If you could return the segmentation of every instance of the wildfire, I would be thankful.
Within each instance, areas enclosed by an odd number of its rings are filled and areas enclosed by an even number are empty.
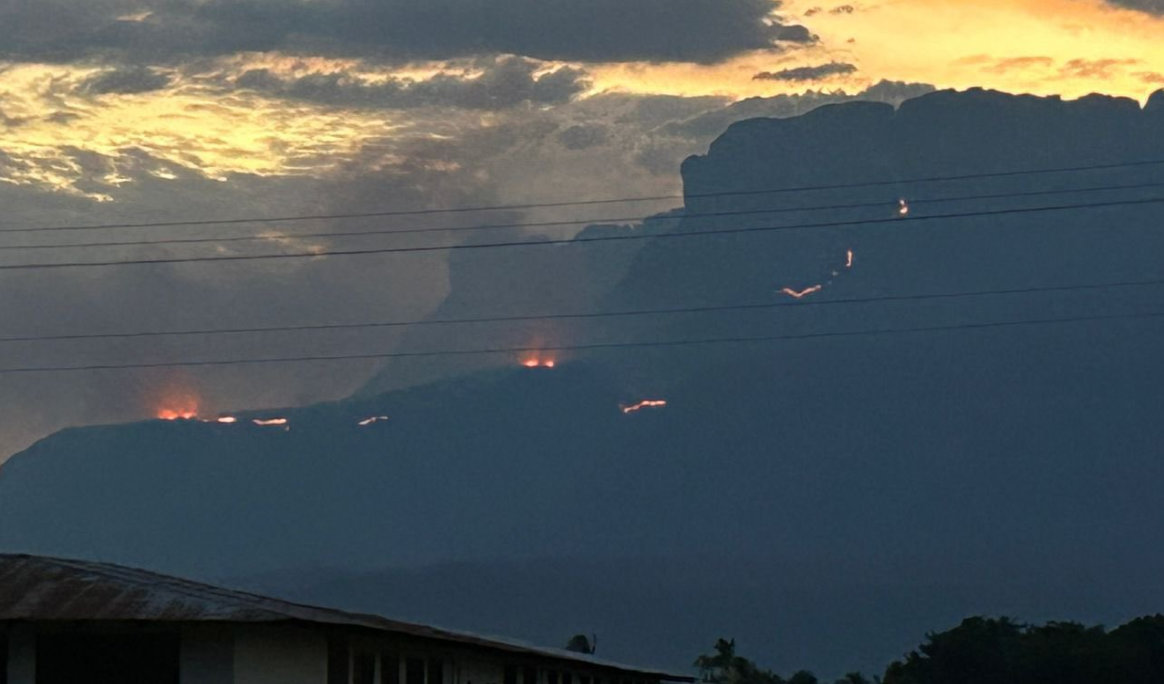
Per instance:
[[[222,424],[233,424],[237,422],[237,418],[233,416],[224,416],[217,418],[215,422]]]
[[[849,249],[851,250],[847,250],[847,254],[846,267],[847,269],[851,269],[854,264],[854,258],[855,256],[853,250]]]
[[[290,422],[285,418],[272,418],[270,419],[253,419],[252,422],[257,426],[286,426]]]
[[[907,216],[910,212],[910,208],[907,200],[903,198],[904,199],[899,199],[899,207],[897,212],[899,216]]]
[[[387,416],[374,416],[365,419],[358,422],[358,426],[362,427],[366,427],[382,421],[386,421],[390,418]]]
[[[150,389],[146,400],[151,412],[157,419],[166,421],[193,420],[198,419],[201,408],[201,400],[193,382],[182,376],[177,376],[168,379],[162,383]]]
[[[557,362],[553,359],[543,359],[536,357],[532,357],[521,362],[522,366],[529,368],[554,368]]]
[[[667,401],[663,400],[645,400],[633,405],[621,405],[620,408],[624,414],[629,414],[637,412],[647,408],[661,408],[667,406]]]
[[[786,295],[795,299],[801,299],[809,295],[819,292],[823,289],[823,286],[819,284],[799,291],[786,287],[781,290],[781,293]]]

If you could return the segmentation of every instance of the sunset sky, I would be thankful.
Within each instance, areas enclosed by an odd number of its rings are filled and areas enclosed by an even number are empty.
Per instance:
[[[682,188],[677,166],[740,116],[727,107],[743,98],[792,95],[770,106],[789,115],[890,80],[877,95],[888,102],[936,88],[987,88],[1072,98],[1096,92],[1144,100],[1164,84],[1164,6],[1157,0],[894,0],[853,4],[762,0],[397,0],[0,0],[0,199],[7,228],[517,203],[674,192]],[[264,311],[263,322],[423,316],[439,305],[448,290],[445,259],[435,256],[372,272],[316,264],[11,272],[0,277],[3,335],[219,325],[248,321]],[[0,386],[0,402],[14,418],[0,427],[0,454],[64,425],[150,416],[161,385],[196,385],[210,408],[296,403],[345,395],[367,378],[372,366],[355,364],[341,370],[217,372],[180,380],[149,375],[26,376]],[[144,350],[125,343],[83,347],[6,345],[3,365],[254,353],[267,343],[235,340],[235,346],[192,346],[169,340]],[[328,238],[297,238],[290,226],[267,224],[252,229],[266,241],[240,246],[102,248],[84,253],[110,257],[328,246]],[[79,258],[78,250],[6,250],[4,264]],[[0,235],[2,245],[54,245],[87,235],[56,233]],[[102,233],[102,240],[146,238],[141,230]],[[182,237],[224,235],[223,230],[189,228]],[[599,218],[562,209],[554,217]]]

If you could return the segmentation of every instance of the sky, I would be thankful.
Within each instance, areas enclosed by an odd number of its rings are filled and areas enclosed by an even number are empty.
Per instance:
[[[381,243],[330,238],[327,232],[383,226],[374,220],[85,231],[11,232],[27,228],[508,204],[680,192],[679,162],[704,150],[731,106],[748,98],[786,95],[789,113],[888,81],[960,89],[975,87],[1075,98],[1095,91],[1143,101],[1164,82],[1164,5],[1158,0],[903,0],[852,4],[758,0],[200,0],[0,0],[0,230],[0,264],[106,257],[114,259],[320,249]],[[446,256],[435,253],[414,259],[321,259],[217,265],[6,271],[0,274],[0,337],[424,317],[440,305],[450,289]],[[195,404],[202,413],[345,397],[377,370],[368,362],[325,367],[278,367],[0,376],[0,458],[61,427],[150,417],[171,403]],[[0,367],[99,363],[391,348],[399,338],[389,330],[371,338],[340,335],[273,339],[269,336],[0,344]],[[251,243],[52,249],[11,249],[78,243],[244,235],[263,238]],[[600,218],[592,208],[504,214],[510,220]],[[449,226],[448,217],[414,217],[401,226]],[[640,207],[643,213],[674,208],[675,201]]]

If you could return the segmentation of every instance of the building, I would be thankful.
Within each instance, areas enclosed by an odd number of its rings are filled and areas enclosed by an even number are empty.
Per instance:
[[[23,555],[0,555],[0,684],[659,684],[664,681],[691,682],[694,678],[602,661],[589,655],[456,632],[374,616],[302,605],[110,564]]]

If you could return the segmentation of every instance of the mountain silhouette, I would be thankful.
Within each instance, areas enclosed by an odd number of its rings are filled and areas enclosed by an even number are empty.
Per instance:
[[[843,643],[873,643],[856,665],[894,658],[922,630],[957,618],[952,613],[1074,610],[1072,619],[1113,621],[1160,609],[1164,552],[1153,523],[1162,516],[1164,367],[1159,354],[1161,318],[984,328],[982,324],[1160,312],[1161,287],[1128,283],[1162,278],[1161,203],[1022,213],[1029,208],[1161,198],[1162,188],[1094,189],[1164,183],[1164,165],[939,181],[944,177],[1164,159],[1164,112],[1158,92],[1144,109],[1131,100],[1093,96],[1074,101],[975,91],[938,92],[893,106],[860,102],[824,107],[797,118],[741,121],[683,166],[687,219],[589,229],[580,236],[664,233],[627,254],[617,242],[528,248],[501,274],[468,257],[453,262],[454,306],[438,317],[488,305],[471,293],[505,279],[520,305],[604,310],[779,303],[776,309],[532,323],[499,336],[485,324],[438,333],[448,348],[694,340],[712,337],[794,336],[944,326],[948,331],[793,339],[776,342],[559,353],[553,367],[523,368],[520,354],[492,361],[496,366],[383,392],[383,376],[349,400],[301,408],[239,414],[237,424],[161,421],[65,430],[14,457],[0,469],[0,548],[120,562],[202,577],[245,577],[298,568],[321,568],[317,583],[284,590],[484,630],[536,624],[539,640],[560,641],[601,619],[580,603],[635,610],[601,646],[674,666],[738,623],[751,652],[780,652],[775,665],[821,667],[846,654],[821,625],[847,620]],[[421,601],[385,585],[456,597],[476,576],[505,578],[506,592],[534,586],[546,602],[479,602]],[[1120,287],[818,306],[821,301],[1117,283]],[[690,612],[669,612],[666,597],[688,597]],[[920,216],[1013,212],[925,221]],[[661,594],[635,592],[661,576]],[[788,611],[817,626],[799,632]],[[625,411],[647,399],[667,403]],[[824,186],[831,190],[762,191]],[[287,425],[256,425],[277,416]]]

